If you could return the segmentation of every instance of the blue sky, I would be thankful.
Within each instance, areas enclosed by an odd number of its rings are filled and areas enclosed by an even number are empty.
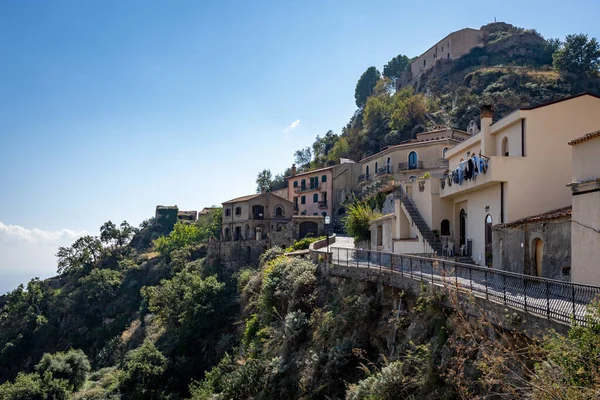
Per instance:
[[[278,174],[292,163],[294,150],[311,144],[315,137],[331,129],[338,134],[355,110],[353,91],[358,77],[371,65],[380,68],[396,54],[418,55],[451,31],[467,27],[476,28],[495,19],[537,30],[547,38],[582,32],[600,37],[596,16],[600,11],[598,0],[563,2],[505,0],[501,2],[457,1],[400,2],[316,1],[106,1],[52,0],[42,1],[0,0],[0,229],[0,293],[34,276],[49,277],[55,270],[54,254],[58,245],[67,244],[84,232],[97,233],[101,224],[108,219],[136,224],[153,215],[156,204],[176,204],[182,209],[198,209],[255,191],[255,175],[265,167]]]

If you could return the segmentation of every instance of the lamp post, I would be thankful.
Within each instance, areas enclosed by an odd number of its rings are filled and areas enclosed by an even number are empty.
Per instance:
[[[326,240],[326,244],[327,256],[326,254],[327,260],[327,264],[329,264],[329,240],[328,229],[330,222],[330,218],[329,216],[325,216],[324,219],[325,226]]]

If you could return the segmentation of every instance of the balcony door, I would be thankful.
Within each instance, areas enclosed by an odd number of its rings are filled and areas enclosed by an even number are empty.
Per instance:
[[[418,157],[416,152],[412,151],[411,151],[408,158],[409,169],[417,169],[418,163]]]
[[[466,244],[466,213],[464,209],[461,209],[459,219],[459,246],[467,245]]]

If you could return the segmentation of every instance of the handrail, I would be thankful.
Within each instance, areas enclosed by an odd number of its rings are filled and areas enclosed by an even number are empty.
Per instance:
[[[596,286],[533,276],[495,269],[438,258],[371,250],[338,248],[333,247],[332,252],[334,257],[332,265],[371,269],[377,268],[388,273],[394,273],[427,282],[454,285],[486,299],[500,302],[506,306],[543,316],[550,320],[566,324],[573,322],[585,325],[589,322],[587,315],[587,305],[600,296],[600,287]]]

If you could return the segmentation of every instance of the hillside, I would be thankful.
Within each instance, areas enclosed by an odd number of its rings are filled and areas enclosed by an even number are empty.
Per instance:
[[[552,333],[540,344],[512,331],[502,331],[485,320],[472,321],[462,310],[451,292],[400,292],[375,284],[327,277],[323,265],[283,256],[280,248],[264,252],[259,264],[232,271],[205,257],[204,239],[195,226],[181,223],[153,248],[135,248],[131,245],[104,247],[93,261],[89,256],[94,242],[88,241],[80,257],[71,259],[59,279],[42,282],[35,280],[4,297],[0,317],[0,400],[64,399],[302,399],[391,399],[400,398],[459,399],[488,398],[492,394],[507,398],[561,399],[592,398],[598,393],[598,325],[573,329],[568,338]],[[137,235],[149,235],[150,225]]]
[[[417,133],[444,126],[465,130],[472,124],[478,125],[480,107],[490,103],[494,109],[494,119],[499,119],[517,108],[545,103],[583,92],[600,93],[600,77],[598,73],[600,50],[596,41],[584,35],[573,35],[562,41],[555,39],[544,39],[538,32],[499,22],[482,26],[483,47],[475,47],[470,52],[455,60],[439,59],[434,66],[402,89],[395,91],[395,83],[409,66],[410,59],[400,54],[383,67],[383,75],[374,67],[370,67],[358,81],[356,91],[358,109],[338,135],[331,131],[322,136],[318,135],[313,145],[295,152],[295,163],[305,170],[331,165],[346,157],[357,161],[386,147],[415,138]],[[586,40],[596,50],[581,57],[590,57],[592,61],[586,66],[558,63],[561,53],[576,59],[578,47]]]

